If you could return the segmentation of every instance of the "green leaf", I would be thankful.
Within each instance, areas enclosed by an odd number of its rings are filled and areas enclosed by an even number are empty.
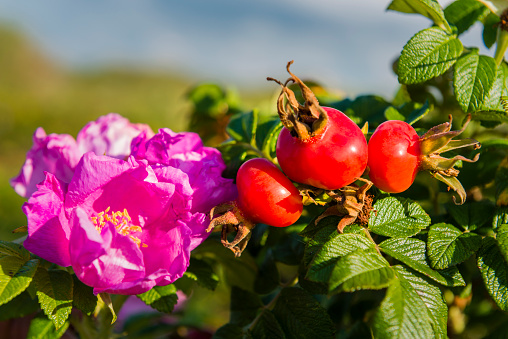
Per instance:
[[[20,244],[0,240],[0,258],[4,256],[11,256],[16,257],[26,262],[26,261],[30,260],[30,253]]]
[[[263,307],[263,304],[258,295],[254,293],[245,290],[239,287],[233,286],[231,290],[230,317],[230,322],[239,326],[245,326],[249,324],[253,321],[257,314],[259,309]]]
[[[413,109],[411,112],[407,117],[405,121],[409,124],[412,125],[428,114],[432,109],[432,105],[430,105],[428,101],[427,99],[423,105],[412,102],[411,104],[405,104],[401,109],[402,110],[404,109],[406,105],[410,105],[415,107]]]
[[[396,120],[405,121],[405,116],[400,113],[395,107],[391,106],[387,107],[384,113],[386,120]]]
[[[236,258],[231,251],[223,246],[220,242],[210,238],[192,251],[195,256],[203,255],[215,261],[221,266],[223,275],[221,275],[230,286],[238,286],[252,291],[254,281],[257,269],[257,265],[251,256],[241,256],[240,258]]]
[[[435,24],[448,32],[451,32],[451,28],[445,18],[444,12],[439,4],[436,0],[393,0],[387,9],[404,13],[411,13],[420,14],[432,20]]]
[[[496,82],[498,72],[496,63],[494,59],[490,57],[474,53],[470,53],[458,59],[455,69],[453,82],[457,100],[463,111],[467,113],[480,111],[484,108],[485,104],[492,96],[491,90]]]
[[[258,111],[254,109],[254,111],[246,113],[238,114],[232,117],[226,129],[227,133],[236,141],[246,143],[255,146],[256,142],[256,131],[258,119]]]
[[[365,236],[357,234],[340,234],[334,228],[334,231],[326,242],[318,245],[316,244],[310,251],[314,254],[306,277],[311,280],[319,282],[328,282],[335,267],[340,258],[359,249],[374,249],[374,244],[368,239]]]
[[[39,259],[27,259],[24,255],[18,256],[15,252],[15,255],[9,255],[3,254],[0,258],[0,305],[5,304],[27,289],[31,282],[36,272],[39,265]],[[4,254],[14,247],[13,246],[7,245],[2,248]]]
[[[0,306],[0,321],[3,321],[14,318],[20,318],[28,315],[34,313],[40,309],[37,301],[33,299],[27,291],[20,294],[14,298],[9,302]]]
[[[407,43],[404,47],[399,60],[397,73],[400,84],[415,84],[423,82],[443,74],[455,63],[462,53],[463,48],[462,44],[456,35],[452,35],[437,27],[430,27],[415,34]]]
[[[430,225],[431,219],[419,204],[408,199],[397,197],[389,197],[378,200],[374,205],[369,220],[369,230],[380,235],[392,237],[398,237],[411,236],[419,233],[421,229],[425,228]]]
[[[69,326],[69,322],[65,322],[62,327],[57,330],[54,325],[52,321],[42,314],[32,319],[27,335],[27,339],[57,339],[61,337],[65,332]]]
[[[498,243],[499,249],[501,252],[506,262],[508,263],[508,224],[502,224],[496,231],[496,238]]]
[[[446,20],[451,24],[456,25],[459,35],[466,31],[477,21],[482,21],[491,11],[480,2],[476,0],[458,0],[453,2],[445,8],[444,13]]]
[[[413,238],[391,238],[380,243],[379,246],[382,251],[394,258],[402,262],[418,272],[443,285],[448,286],[464,286],[465,282],[458,272],[457,268],[453,267],[451,272],[445,271],[438,271],[431,269],[426,260],[426,245],[424,241]]]
[[[480,236],[474,233],[464,233],[455,227],[451,225],[443,223],[439,223],[431,226],[428,235],[428,255],[432,267],[436,269],[444,269],[458,264],[463,262],[473,254],[480,248],[482,240]]]
[[[484,28],[482,34],[483,40],[486,47],[490,49],[494,44],[496,42],[497,36],[497,29],[500,21],[500,17],[492,13],[491,13],[483,20],[483,24]]]
[[[214,334],[212,338],[215,339],[243,339],[250,338],[252,337],[246,335],[243,330],[242,328],[237,325],[228,323],[218,329],[217,330]]]
[[[506,157],[500,164],[497,169],[495,177],[496,195],[496,205],[508,205],[508,157]]]
[[[148,305],[157,310],[164,313],[171,313],[178,300],[177,291],[176,287],[172,284],[164,286],[156,286],[150,290],[142,294],[136,296]]]
[[[498,228],[503,224],[508,224],[508,207],[497,207],[496,211],[495,212],[492,225],[494,230]]]
[[[200,285],[211,290],[215,290],[217,286],[219,280],[218,276],[214,273],[212,268],[210,264],[206,261],[194,258],[191,257],[189,266],[187,270],[184,274],[187,277],[195,281]]]
[[[96,308],[98,299],[93,293],[93,288],[84,284],[73,274],[73,300],[72,302],[74,307],[80,310],[85,314],[90,315],[94,312],[95,308]]]
[[[40,268],[34,277],[37,289],[37,296],[42,309],[46,315],[53,323],[57,330],[64,326],[72,308],[73,286],[73,278],[67,271],[59,270],[48,270]]]
[[[451,204],[447,204],[446,207],[449,213],[455,220],[463,229],[471,231],[480,228],[489,223],[495,211],[495,207],[493,203],[489,200],[483,200],[481,201],[467,202],[462,205]]]
[[[251,331],[252,337],[258,339],[285,339],[286,337],[282,328],[276,318],[271,311],[265,309],[261,314],[257,322],[254,327]]]
[[[263,261],[259,267],[258,273],[254,282],[254,291],[259,294],[267,294],[279,286],[279,278],[280,280],[279,272],[274,259],[272,250],[268,250],[268,251],[264,257]]]
[[[283,127],[282,121],[277,117],[264,123],[259,125],[257,129],[256,137],[258,146],[263,153],[271,158],[275,158],[276,154],[276,146],[278,137]]]
[[[477,265],[480,270],[485,287],[498,306],[504,311],[508,311],[508,266],[496,242],[496,240],[490,237],[484,238],[477,259]]]
[[[341,110],[357,124],[361,126],[368,121],[370,128],[374,128],[386,120],[384,113],[387,108],[391,106],[391,104],[381,97],[376,95],[364,95],[356,97],[352,102],[349,98],[332,104],[329,106]]]
[[[388,289],[385,298],[374,316],[373,327],[374,338],[447,338],[447,307],[442,296],[440,289],[432,283],[417,273],[414,273],[403,266],[394,266],[396,277]]]
[[[317,301],[314,297],[304,290],[296,287],[289,287],[281,290],[279,297],[272,312],[275,316],[287,338],[332,338],[334,334],[334,326],[326,311]]]
[[[390,283],[393,277],[393,271],[388,262],[375,250],[370,249],[366,250],[357,250],[339,259],[334,267],[329,280],[329,291],[343,291],[350,292],[362,289],[381,289],[387,287]]]

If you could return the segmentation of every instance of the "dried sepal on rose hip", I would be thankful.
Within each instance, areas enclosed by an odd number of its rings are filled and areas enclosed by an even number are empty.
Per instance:
[[[376,187],[388,193],[401,193],[410,187],[419,171],[428,171],[432,176],[448,185],[448,187],[456,191],[459,197],[459,202],[453,197],[455,204],[464,204],[466,197],[466,192],[457,177],[460,171],[453,167],[458,161],[475,162],[480,158],[478,153],[472,160],[459,155],[449,158],[444,158],[441,154],[450,151],[466,147],[480,148],[480,142],[470,138],[453,140],[465,130],[471,119],[469,114],[466,119],[462,128],[457,131],[451,131],[452,119],[451,114],[448,122],[435,126],[422,136],[418,136],[414,128],[405,122],[395,120],[387,121],[379,125],[372,135],[368,143],[369,151],[368,165],[369,169],[369,177]]]
[[[366,193],[372,187],[373,183],[370,181],[363,178],[357,178],[365,183],[361,186],[359,186],[354,183],[337,190],[338,191],[328,191],[326,194],[331,197],[332,201],[331,200],[332,205],[325,210],[319,217],[315,219],[315,224],[316,224],[325,217],[333,215],[342,217],[337,226],[338,232],[342,233],[345,227],[356,222],[362,225],[367,225],[372,207],[373,196]]]
[[[227,248],[231,249],[238,258],[245,248],[251,236],[251,231],[258,222],[277,227],[286,227],[296,222],[301,215],[303,210],[302,198],[298,190],[288,178],[271,162],[263,158],[256,158],[246,161],[240,168],[236,177],[238,196],[236,200],[219,205],[211,210],[211,221],[207,230],[209,233],[218,226],[222,226],[221,242]],[[227,238],[228,233],[236,232],[235,238],[230,243]]]
[[[368,149],[366,140],[360,128],[348,117],[343,113],[333,108],[320,106],[318,100],[310,89],[296,76],[290,70],[291,61],[287,65],[287,70],[291,77],[284,83],[272,78],[266,79],[277,82],[282,88],[277,103],[278,114],[284,126],[280,133],[277,143],[276,152],[278,162],[283,172],[293,181],[311,186],[328,190],[335,190],[350,184],[363,174],[367,164]],[[303,105],[298,102],[294,92],[287,87],[292,81],[300,87],[304,101]]]

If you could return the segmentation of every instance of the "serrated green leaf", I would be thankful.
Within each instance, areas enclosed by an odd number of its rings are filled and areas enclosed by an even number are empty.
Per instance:
[[[74,307],[82,311],[84,314],[91,315],[94,311],[97,305],[97,300],[98,302],[97,296],[93,294],[93,287],[88,286],[83,283],[73,274],[73,300],[72,302]]]
[[[471,53],[464,56],[460,57],[456,64],[454,74],[454,87],[457,100],[463,111],[467,113],[476,112],[482,110],[486,101],[492,95],[491,90],[495,83],[498,72],[496,63],[494,59],[490,57]]]
[[[478,267],[480,270],[484,284],[491,297],[503,311],[508,311],[508,266],[496,242],[496,240],[490,237],[483,238],[482,246],[478,252],[477,263]]]
[[[9,302],[0,306],[0,321],[3,321],[14,318],[20,318],[36,312],[36,311],[40,309],[37,301],[33,299],[27,291],[24,291]]]
[[[397,278],[392,280],[392,284],[388,287],[386,295],[379,308],[374,316],[372,329],[375,338],[405,339],[416,338],[414,339],[433,338],[433,330],[428,313],[423,302],[411,285],[397,274]]]
[[[508,263],[508,224],[502,224],[496,231],[496,238],[498,243],[499,249],[501,252],[506,262]]]
[[[419,204],[408,199],[397,197],[388,197],[379,200],[374,204],[373,209],[370,215],[368,226],[371,231],[377,234],[385,236],[394,237],[412,236],[420,232],[420,230],[430,225],[431,219]]]
[[[482,21],[491,11],[480,2],[476,0],[458,0],[453,2],[445,8],[444,13],[446,20],[450,23],[456,26],[459,35],[466,31],[477,21]]]
[[[227,127],[226,126],[226,131],[235,141],[246,143],[255,146],[256,142],[256,131],[258,120],[258,110],[253,110],[253,111],[236,115],[232,117]]]
[[[488,223],[491,219],[495,210],[494,204],[489,200],[483,200],[481,201],[467,202],[462,205],[451,204],[447,204],[446,207],[449,213],[455,220],[463,229],[471,231],[482,227]]]
[[[30,260],[30,253],[20,244],[0,240],[0,258],[4,256],[13,256],[18,258],[26,262],[26,261]]]
[[[27,289],[31,282],[36,272],[39,265],[39,260],[37,259],[26,260],[26,258],[18,256],[11,256],[5,255],[0,257],[0,305],[7,303]]]
[[[40,268],[34,277],[37,289],[37,296],[42,309],[46,315],[53,323],[57,330],[64,326],[72,308],[73,286],[73,278],[68,272],[61,270],[48,270]]]
[[[403,266],[394,266],[396,278],[388,289],[386,296],[374,317],[373,331],[376,338],[447,338],[447,322],[448,310],[440,289],[431,282],[419,274]]]
[[[52,321],[42,314],[32,319],[26,339],[57,339],[61,337],[65,332],[69,326],[69,322],[65,322],[64,325],[57,330],[54,325]]]
[[[384,252],[394,258],[402,262],[418,272],[443,285],[448,286],[464,286],[465,282],[458,272],[457,268],[453,266],[452,276],[447,272],[433,270],[428,264],[426,260],[426,245],[424,241],[413,238],[392,238],[379,243],[379,248]]]
[[[415,84],[423,82],[443,74],[455,63],[462,53],[463,47],[461,42],[456,36],[448,33],[437,27],[430,27],[415,34],[407,43],[404,47],[399,60],[397,70],[399,82],[403,84]]]
[[[329,278],[329,292],[343,291],[350,292],[362,289],[381,289],[387,287],[390,283],[393,276],[393,271],[388,263],[376,250],[372,249],[362,250],[361,249],[350,253],[337,261]]]
[[[150,290],[142,294],[136,296],[148,305],[157,310],[164,313],[171,313],[178,300],[177,291],[176,287],[172,284],[164,286],[156,286]]]
[[[374,249],[374,244],[368,239],[365,236],[357,234],[340,234],[335,229],[330,238],[320,246],[316,245],[312,248],[313,258],[310,264],[310,267],[306,277],[311,280],[318,282],[328,282],[335,267],[340,258],[359,249]]]
[[[428,235],[427,252],[432,267],[436,269],[444,269],[458,264],[464,261],[477,251],[481,245],[481,236],[474,233],[465,233],[450,224],[440,223],[431,226]]]
[[[497,208],[494,215],[492,226],[495,231],[498,228],[503,224],[508,224],[508,207],[497,207]]]
[[[285,339],[286,337],[283,330],[278,322],[276,318],[270,310],[263,311],[251,332],[253,338],[260,339]]]
[[[257,294],[247,291],[239,287],[233,286],[231,290],[230,317],[230,322],[239,326],[245,326],[249,324],[253,321],[257,314],[259,309],[263,307],[263,304],[260,298]]]
[[[279,323],[285,334],[287,339],[298,338],[332,338],[334,334],[334,326],[326,311],[317,301],[314,297],[304,290],[296,287],[289,287],[281,290],[279,297],[272,312]]]
[[[432,20],[436,25],[449,32],[451,32],[451,28],[445,18],[444,12],[439,4],[436,0],[393,0],[387,9],[397,11],[404,13],[411,13],[420,14]]]
[[[218,275],[214,273],[212,268],[210,264],[203,260],[192,258],[191,257],[189,266],[187,270],[184,274],[187,277],[195,281],[200,285],[211,290],[215,290],[217,286],[219,280]]]

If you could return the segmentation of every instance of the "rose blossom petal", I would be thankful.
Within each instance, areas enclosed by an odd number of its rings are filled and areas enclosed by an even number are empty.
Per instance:
[[[76,142],[72,136],[65,134],[54,134],[46,135],[44,128],[38,128],[33,135],[33,146],[27,153],[26,160],[18,176],[11,179],[10,184],[19,195],[27,198],[37,190],[36,185],[43,181],[45,177],[44,172],[46,171],[55,175],[58,179],[68,183],[72,177],[74,169],[82,155],[77,146]]]
[[[174,156],[178,154],[190,152],[204,147],[198,134],[190,132],[176,133],[168,128],[161,128],[157,134],[143,144],[139,143],[136,148],[132,150],[132,155],[139,159],[147,159],[150,164],[163,164],[167,165],[169,160]]]
[[[46,178],[38,187],[38,189],[22,207],[23,211],[27,216],[28,226],[28,236],[24,243],[25,248],[40,257],[61,266],[65,267],[70,266],[69,244],[70,228],[63,209],[64,197],[66,190],[66,184],[57,179],[52,173],[46,173]]]
[[[72,227],[70,252],[73,269],[77,276],[83,283],[94,287],[94,294],[102,293],[107,290],[117,293],[121,293],[121,291],[116,291],[115,286],[127,282],[135,282],[144,277],[145,273],[141,251],[136,243],[127,236],[119,234],[112,223],[107,223],[100,234],[96,229],[89,216],[84,210],[78,208],[74,210]]]
[[[111,113],[100,117],[95,121],[90,122],[77,134],[77,144],[82,153],[91,151],[98,155],[108,155],[117,158],[124,158],[130,154],[130,148],[132,140],[142,132],[146,133],[147,137],[153,136],[153,132],[149,126],[145,124],[133,124],[127,119],[115,113]]]

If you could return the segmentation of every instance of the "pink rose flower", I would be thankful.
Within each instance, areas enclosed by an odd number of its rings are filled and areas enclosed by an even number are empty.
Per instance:
[[[139,294],[147,291],[155,286],[163,286],[171,283],[183,275],[189,264],[190,252],[196,244],[190,243],[194,235],[200,235],[207,222],[201,213],[192,213],[191,206],[193,190],[190,185],[186,174],[175,168],[167,167],[161,175],[165,181],[160,180],[145,160],[138,161],[131,157],[126,161],[104,156],[97,156],[92,152],[85,154],[76,168],[75,174],[68,186],[50,173],[22,209],[28,217],[28,238],[23,245],[30,251],[47,260],[62,266],[71,266],[79,279],[88,285],[94,287],[94,293]]]
[[[153,132],[147,124],[133,124],[127,119],[115,113],[111,113],[105,116],[100,117],[95,121],[89,123],[78,133],[77,142],[72,136],[65,134],[53,134],[47,135],[42,128],[38,128],[33,137],[33,145],[27,154],[26,160],[21,169],[19,175],[10,181],[11,185],[19,195],[28,198],[36,191],[36,187],[45,177],[44,172],[51,173],[63,182],[70,183],[75,168],[84,153],[91,151],[98,155],[107,155],[117,158],[126,158],[130,153],[131,141],[141,133],[147,138],[153,137]]]

